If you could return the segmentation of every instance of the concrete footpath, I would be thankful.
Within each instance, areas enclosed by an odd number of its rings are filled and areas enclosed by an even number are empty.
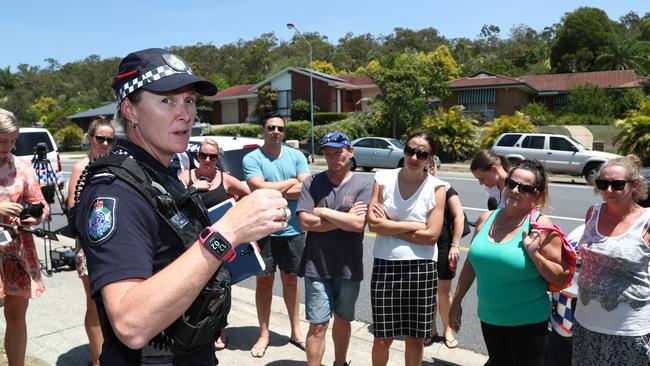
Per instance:
[[[27,314],[28,330],[28,339],[27,352],[29,356],[43,360],[46,364],[61,366],[86,366],[89,354],[86,336],[83,323],[85,308],[84,292],[76,271],[64,269],[45,278],[47,290],[41,298],[31,300]],[[253,358],[249,352],[258,335],[258,325],[253,290],[237,286],[233,287],[232,308],[229,317],[227,349],[217,352],[221,365],[302,365],[306,363],[305,353],[295,346],[289,343],[290,327],[283,300],[279,297],[274,297],[271,318],[271,342],[263,358]],[[449,349],[441,343],[437,343],[425,349],[423,365],[456,365],[479,366],[486,362],[487,356],[459,348]],[[348,356],[354,366],[370,365],[373,337],[368,331],[368,324],[354,321],[352,325],[352,334]],[[404,341],[396,340],[393,344],[391,351],[390,365],[404,365]],[[333,345],[330,334],[327,339],[326,351],[323,361],[323,365],[331,365],[334,359],[333,352]],[[53,248],[64,245],[73,246],[74,242],[70,238],[61,237],[59,242],[53,242]],[[36,245],[39,252],[39,257],[43,259],[43,239],[35,238]],[[302,328],[306,335],[308,324],[304,319],[304,306],[301,305]],[[5,323],[3,318],[0,322],[0,334],[5,332]],[[0,365],[6,364],[6,358],[2,355]]]

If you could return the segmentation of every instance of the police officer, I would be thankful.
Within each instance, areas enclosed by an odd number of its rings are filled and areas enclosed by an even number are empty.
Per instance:
[[[213,321],[229,309],[229,288],[226,275],[219,277],[218,267],[235,256],[234,248],[240,243],[253,241],[285,228],[289,214],[286,201],[278,191],[261,189],[243,199],[220,220],[210,226],[199,200],[185,190],[173,171],[168,167],[174,154],[185,151],[196,114],[196,94],[213,95],[218,91],[212,83],[194,75],[183,59],[164,49],[147,49],[129,54],[122,60],[112,85],[118,97],[116,121],[125,131],[127,140],[119,140],[111,154],[91,162],[82,176],[76,193],[75,222],[88,262],[91,291],[96,302],[105,339],[100,359],[101,365],[214,365],[214,330],[225,324],[215,325]]]

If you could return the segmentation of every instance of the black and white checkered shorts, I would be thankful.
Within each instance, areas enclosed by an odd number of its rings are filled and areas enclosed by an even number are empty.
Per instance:
[[[432,260],[387,260],[375,258],[374,261],[371,282],[371,300],[374,334],[375,338],[392,338],[398,336],[411,336],[419,338],[427,338],[432,336],[432,311],[436,300],[437,278],[437,269],[436,262]]]

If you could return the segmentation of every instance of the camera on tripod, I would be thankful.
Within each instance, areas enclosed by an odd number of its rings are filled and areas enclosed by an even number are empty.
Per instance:
[[[37,143],[33,150],[34,151],[34,155],[32,161],[39,162],[43,162],[47,160],[48,147],[46,143],[44,142],[41,142]]]

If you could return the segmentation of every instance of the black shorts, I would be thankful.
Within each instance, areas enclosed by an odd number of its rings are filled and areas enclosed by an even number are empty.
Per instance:
[[[456,271],[449,269],[449,263],[448,256],[450,248],[450,244],[441,243],[437,243],[438,251],[437,269],[438,273],[438,280],[450,280],[454,278]]]
[[[261,255],[264,260],[266,267],[264,271],[258,274],[262,276],[274,274],[277,268],[286,273],[295,275],[299,273],[300,262],[304,248],[305,235],[303,234],[292,236],[269,236],[257,241],[260,247]]]
[[[375,338],[391,338],[399,336],[411,336],[419,338],[427,338],[432,336],[432,313],[436,300],[436,288],[437,284],[436,261],[420,259],[414,260],[387,260],[374,258],[371,282],[371,302],[374,331]]]

